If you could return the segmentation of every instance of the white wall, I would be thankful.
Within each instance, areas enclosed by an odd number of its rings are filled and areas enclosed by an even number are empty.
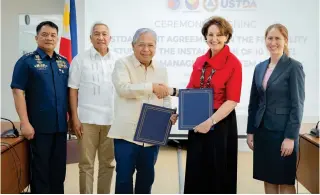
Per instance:
[[[86,27],[85,22],[85,0],[76,0],[77,19],[77,23],[78,39],[78,52],[83,52],[85,49],[85,40],[88,39],[89,39],[89,37],[85,37],[85,30],[86,32],[85,25]]]

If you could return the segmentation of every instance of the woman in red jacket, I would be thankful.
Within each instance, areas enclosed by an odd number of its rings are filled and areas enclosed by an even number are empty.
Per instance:
[[[237,155],[238,151],[237,146],[238,135],[235,108],[240,99],[242,79],[242,70],[241,63],[234,54],[232,54],[227,44],[231,38],[233,30],[229,22],[221,17],[211,17],[204,25],[202,29],[202,33],[207,43],[210,48],[206,54],[197,58],[193,66],[193,70],[187,88],[212,88],[214,92],[213,98],[214,102],[213,110],[214,114],[205,121],[194,128],[194,131],[189,131],[188,138],[187,160],[184,193],[228,193],[232,194],[237,193]],[[210,129],[214,124],[214,130],[210,131]]]

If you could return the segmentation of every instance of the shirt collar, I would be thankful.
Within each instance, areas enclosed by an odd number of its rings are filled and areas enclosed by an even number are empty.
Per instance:
[[[90,49],[90,54],[93,59],[95,59],[96,55],[97,56],[103,57],[101,58],[108,57],[110,54],[110,48],[108,48],[108,52],[105,56],[101,56],[99,52],[92,46]]]
[[[133,53],[132,55],[132,59],[134,67],[137,68],[141,66],[144,66],[136,57]],[[152,68],[155,69],[154,61],[152,60],[149,66],[147,66]]]
[[[211,50],[209,49],[206,54],[201,57],[202,58],[201,61],[205,62],[211,66],[213,68],[217,70],[222,69],[225,65],[230,54],[230,50],[228,45],[225,45],[223,49],[221,51],[211,58]],[[203,63],[201,67],[198,68],[202,69]]]
[[[36,50],[36,52],[40,55],[41,59],[43,59],[47,57],[48,56],[50,56],[44,52],[46,51],[44,51],[40,48],[38,47]],[[52,58],[57,58],[57,55],[55,51],[54,50]]]

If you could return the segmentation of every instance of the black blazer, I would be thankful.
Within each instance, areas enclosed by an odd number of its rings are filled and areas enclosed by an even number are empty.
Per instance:
[[[266,90],[263,89],[262,82],[268,66],[270,62],[270,58],[261,63],[256,66],[252,82],[249,106],[248,109],[248,115],[247,134],[253,134],[257,130],[262,121],[266,129],[274,131],[284,131],[285,138],[296,139],[298,138],[303,114],[305,95],[305,76],[302,65],[301,63],[289,57],[285,54],[283,54],[268,80]]]

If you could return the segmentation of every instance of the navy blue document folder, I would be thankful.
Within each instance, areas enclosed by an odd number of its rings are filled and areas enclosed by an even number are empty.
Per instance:
[[[176,113],[176,109],[172,109],[153,105],[144,103],[141,112],[134,138],[134,141],[142,142],[151,144],[160,145],[166,145],[169,137],[172,125],[170,118],[172,114]]]
[[[209,89],[205,88],[206,89],[180,89],[179,92],[179,122],[178,124],[179,130],[193,130],[193,128],[208,119],[213,113],[213,89]],[[211,131],[213,128],[212,126]]]

